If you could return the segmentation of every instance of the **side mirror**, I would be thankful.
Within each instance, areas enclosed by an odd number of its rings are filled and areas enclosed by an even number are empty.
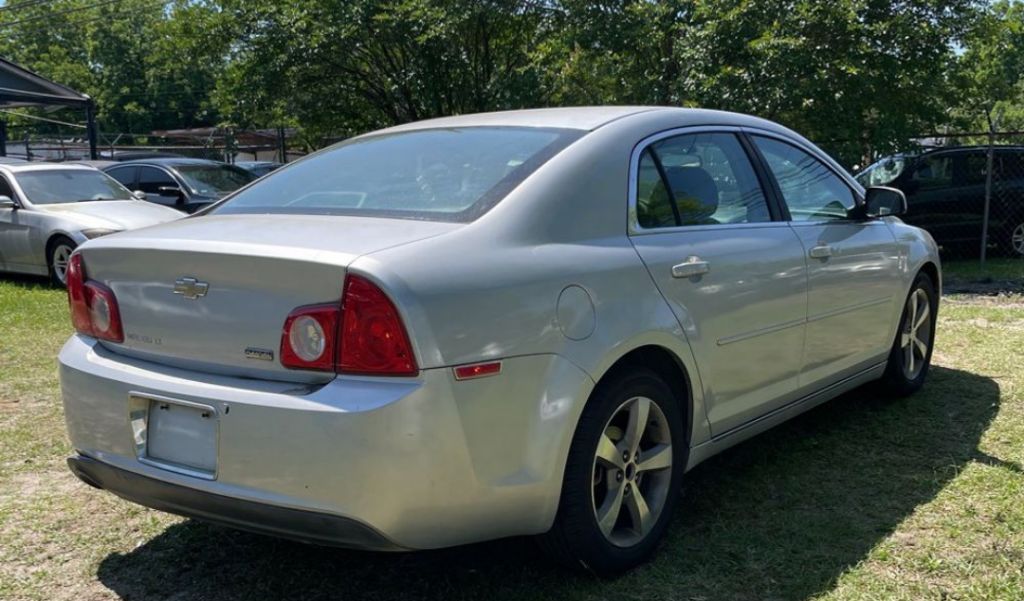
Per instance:
[[[181,189],[177,186],[162,186],[158,188],[158,192],[160,196],[169,197],[182,197],[182,193]]]
[[[140,190],[136,190],[131,192],[132,196],[137,200],[147,200],[147,196],[146,193]]]
[[[0,195],[0,209],[16,209],[17,205],[12,198],[6,195]]]
[[[867,188],[863,211],[866,218],[876,218],[890,215],[897,216],[905,215],[908,210],[907,200],[903,192],[898,189],[882,186]]]

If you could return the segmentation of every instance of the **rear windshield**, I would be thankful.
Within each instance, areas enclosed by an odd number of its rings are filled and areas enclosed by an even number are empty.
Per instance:
[[[471,221],[492,207],[541,165],[581,135],[581,131],[537,128],[472,127],[463,128],[420,130],[373,136],[344,142],[270,174],[254,185],[213,208],[215,214],[256,213],[318,214],[383,216],[458,222]]]
[[[101,171],[90,169],[57,169],[41,171],[18,172],[15,176],[25,196],[32,204],[57,204],[79,202],[117,200],[129,200],[133,198],[128,190],[115,180]]]

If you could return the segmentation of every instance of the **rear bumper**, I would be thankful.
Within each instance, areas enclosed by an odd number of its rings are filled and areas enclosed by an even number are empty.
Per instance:
[[[371,528],[354,520],[324,513],[286,508],[228,497],[173,484],[114,467],[82,455],[67,459],[70,470],[83,482],[140,505],[167,512],[261,534],[291,539],[306,543],[381,551],[396,551],[402,549]]]
[[[73,336],[59,354],[60,381],[69,437],[78,455],[77,474],[123,497],[159,509],[293,538],[308,539],[306,514],[335,523],[320,542],[365,548],[428,549],[547,531],[556,513],[566,455],[578,417],[594,383],[582,370],[554,354],[505,359],[500,376],[456,382],[450,369],[425,370],[416,378],[337,378],[320,387],[229,377],[174,368],[114,354],[89,337]],[[138,435],[148,420],[139,396],[211,406],[217,415],[215,470],[202,476],[155,463]],[[372,537],[349,535],[350,530],[373,533]]]

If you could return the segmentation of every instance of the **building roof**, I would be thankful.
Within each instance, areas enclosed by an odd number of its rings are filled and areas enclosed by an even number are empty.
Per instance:
[[[0,107],[8,108],[15,107],[54,105],[85,107],[91,102],[91,97],[45,78],[27,69],[0,57]]]

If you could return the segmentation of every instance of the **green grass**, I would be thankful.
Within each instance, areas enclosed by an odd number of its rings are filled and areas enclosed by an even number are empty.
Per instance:
[[[1024,284],[1024,258],[988,258],[983,266],[978,259],[974,259],[943,262],[943,269],[944,279],[949,282],[968,283],[989,283],[995,281],[1015,281],[1019,284]]]
[[[77,482],[64,467],[67,447],[53,357],[70,331],[63,294],[31,281],[0,279],[0,599],[364,599],[672,599],[727,600],[1024,599],[1024,298],[947,298],[941,313],[934,370],[923,392],[899,402],[876,398],[870,389],[857,390],[715,458],[693,471],[668,540],[654,562],[612,582],[567,573],[546,563],[529,540],[509,540],[431,553],[384,555],[317,548],[221,529],[140,508]]]

